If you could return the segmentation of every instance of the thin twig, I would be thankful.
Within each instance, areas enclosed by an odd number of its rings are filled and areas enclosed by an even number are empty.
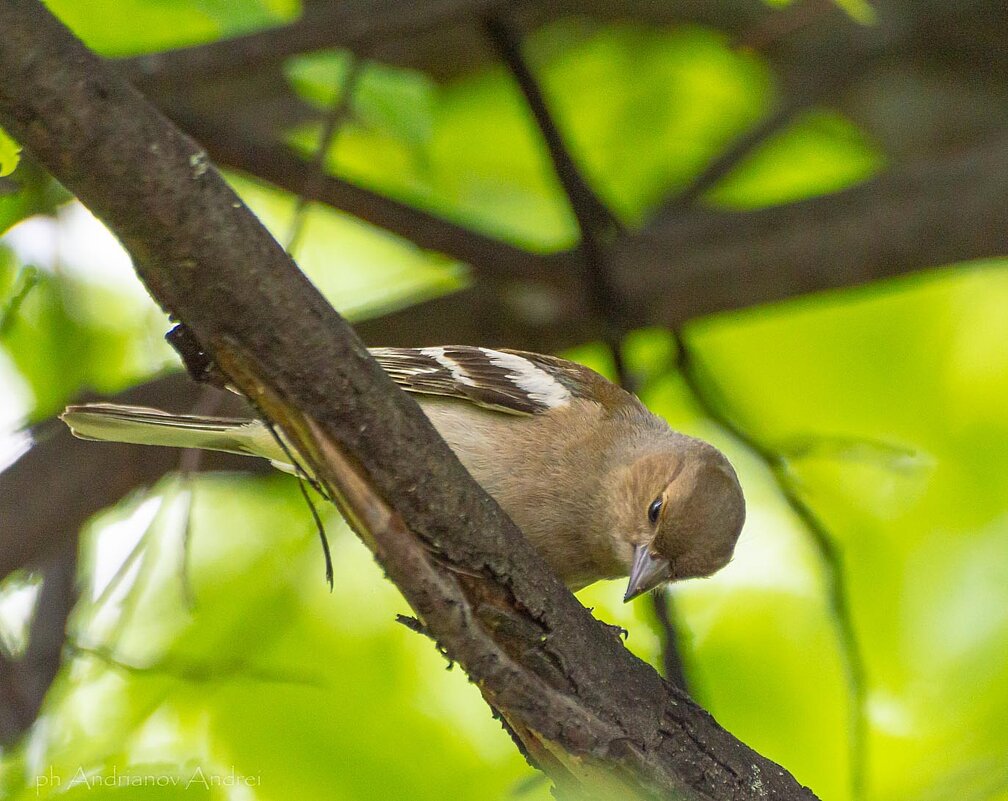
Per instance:
[[[694,355],[685,338],[677,331],[680,358],[679,369],[684,381],[705,414],[760,458],[769,470],[785,500],[802,523],[818,553],[825,572],[827,599],[833,618],[841,649],[850,697],[849,736],[851,797],[855,799],[864,798],[868,756],[866,745],[867,723],[865,710],[866,688],[864,660],[853,623],[851,605],[846,586],[842,556],[829,531],[802,495],[787,468],[786,462],[773,450],[762,443],[733,421],[725,410],[723,400],[717,399],[718,387],[709,375],[703,376]]]
[[[803,97],[787,101],[754,127],[743,133],[729,144],[716,158],[709,163],[680,191],[664,205],[664,211],[684,210],[695,203],[702,195],[715,186],[759,146],[776,133],[782,130],[802,111],[808,108],[810,101]]]
[[[648,594],[651,599],[654,616],[660,632],[662,662],[664,675],[667,680],[684,689],[688,686],[685,673],[683,660],[680,653],[678,638],[678,629],[673,595],[666,587]]]
[[[586,182],[581,171],[573,159],[546,101],[541,87],[524,57],[518,32],[512,25],[501,17],[488,17],[484,23],[490,39],[514,77],[531,111],[546,145],[556,174],[567,195],[582,231],[594,233],[606,229],[616,234],[620,226],[617,220]]]
[[[624,294],[613,279],[609,251],[621,229],[619,223],[587,183],[572,157],[545,99],[540,86],[523,56],[517,32],[501,18],[488,18],[485,23],[488,34],[512,73],[527,102],[550,154],[552,164],[577,223],[581,237],[579,254],[591,315],[600,322],[619,384],[629,391],[634,391],[634,380],[624,360],[622,336],[627,327],[627,303]],[[673,610],[666,604],[663,596],[652,594],[655,619],[662,632],[662,657],[665,679],[688,691],[678,647],[678,636]]]
[[[696,203],[702,195],[711,189],[771,137],[783,130],[803,112],[807,111],[829,94],[841,88],[854,77],[855,72],[846,65],[840,65],[819,80],[815,86],[782,101],[780,105],[754,127],[744,132],[728,144],[726,148],[689,181],[687,185],[664,204],[662,213],[682,211]]]
[[[28,266],[20,270],[15,286],[7,303],[0,313],[0,338],[8,333],[23,302],[34,287],[38,284],[40,277],[38,269],[34,267]]]
[[[191,612],[195,609],[195,595],[191,580],[190,562],[191,558],[193,498],[194,489],[193,474],[199,471],[205,451],[198,448],[188,448],[183,450],[179,460],[178,470],[179,478],[179,494],[184,498],[183,527],[181,543],[181,576],[183,596],[187,607]],[[200,394],[190,413],[197,415],[215,415],[218,411],[223,399],[221,394],[212,390],[206,385],[202,385]]]
[[[294,253],[299,243],[304,230],[310,198],[318,194],[321,184],[325,179],[325,163],[332,146],[350,115],[355,92],[364,69],[364,61],[351,53],[346,75],[337,91],[324,120],[317,147],[310,164],[310,171],[305,180],[305,186],[298,194],[285,249],[290,254]]]
[[[325,568],[325,577],[331,592],[334,586],[334,571],[330,547],[322,519],[305,485],[309,485],[314,489],[326,500],[332,501],[332,498],[320,482],[311,476],[308,471],[294,455],[291,449],[270,420],[263,412],[256,407],[262,421],[293,467],[298,481],[298,486],[304,500],[311,514],[318,533],[323,551]]]
[[[452,670],[455,664],[445,649],[436,639],[425,625],[417,618],[409,615],[397,614],[395,621],[408,629],[429,639],[434,643],[436,649],[445,659],[447,663],[446,670]]]
[[[608,266],[608,250],[622,231],[619,222],[590,187],[573,159],[546,101],[542,90],[523,55],[517,31],[501,17],[487,17],[485,27],[489,37],[511,72],[525,99],[546,145],[554,171],[563,189],[579,229],[582,279],[587,290],[587,298],[592,315],[605,324],[605,341],[611,352],[616,372],[622,384],[629,385],[630,381],[622,355],[620,342],[627,325],[627,311],[625,302]]]
[[[785,96],[771,113],[754,127],[744,132],[735,139],[712,161],[701,170],[690,182],[663,205],[663,212],[684,210],[695,203],[703,194],[712,188],[770,137],[784,129],[800,114],[846,86],[853,78],[862,73],[867,63],[878,51],[876,47],[870,46],[843,52],[828,64],[819,64],[810,74],[785,75]],[[832,0],[808,0],[795,4],[786,12],[773,13],[767,20],[768,30],[772,28],[771,22],[775,21],[782,26],[774,29],[776,38],[783,38],[837,9]],[[737,43],[737,47],[752,47],[750,42],[743,40]]]

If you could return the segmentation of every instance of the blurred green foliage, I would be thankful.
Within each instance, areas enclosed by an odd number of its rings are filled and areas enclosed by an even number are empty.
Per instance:
[[[19,161],[20,155],[20,146],[0,127],[0,177],[4,177],[14,171]]]
[[[821,551],[784,498],[767,463],[709,418],[711,407],[781,460],[783,474],[836,544],[866,679],[866,797],[883,801],[995,801],[1008,795],[1008,479],[1008,274],[1001,263],[956,266],[926,275],[695,322],[685,333],[703,397],[698,398],[676,367],[678,345],[665,330],[635,331],[626,348],[645,402],[677,428],[706,437],[726,451],[740,470],[750,515],[734,562],[715,577],[674,588],[687,671],[695,695],[730,731],[785,766],[827,801],[851,798],[852,691]],[[432,645],[393,620],[408,607],[337,517],[327,521],[336,567],[336,590],[326,591],[316,532],[291,480],[224,477],[170,480],[103,513],[82,536],[82,598],[71,622],[68,660],[25,742],[0,757],[0,792],[6,797],[308,798],[505,798],[530,772],[460,669],[449,670]],[[577,24],[555,25],[533,36],[529,52],[577,157],[601,196],[633,226],[769,109],[775,90],[767,68],[711,31]],[[416,73],[368,65],[353,104],[354,115],[328,154],[329,169],[488,233],[542,251],[570,246],[576,230],[518,93],[505,73],[493,68],[444,86]],[[86,387],[113,391],[166,366],[163,316],[131,294],[74,272],[19,263],[11,250],[0,250],[0,345],[28,399],[28,419],[46,417]],[[311,206],[297,257],[308,274],[343,312],[359,317],[457,288],[467,281],[463,268],[330,210]],[[880,170],[885,157],[849,120],[819,109],[766,143],[703,200],[746,209],[839,189]],[[292,2],[149,0],[82,5],[62,0],[50,6],[104,53],[120,54],[196,42],[286,19],[298,10]],[[624,607],[618,582],[581,592],[598,617],[629,629],[628,648],[659,663],[658,634],[645,600]],[[346,54],[325,53],[290,61],[287,73],[297,92],[321,108],[330,106],[347,76]],[[295,199],[242,178],[233,184],[282,241],[291,231]],[[602,347],[588,343],[569,355],[608,372]],[[314,128],[291,131],[291,141],[310,153],[319,134]],[[161,787],[129,787],[124,774],[163,778]],[[22,197],[11,223],[38,209]],[[239,788],[222,784],[230,776],[255,782]],[[183,542],[191,504],[191,546]],[[547,798],[541,783],[526,797]]]
[[[96,52],[108,57],[122,57],[199,44],[287,22],[297,17],[301,9],[300,0],[89,0],[86,4],[74,0],[47,0],[46,5]]]

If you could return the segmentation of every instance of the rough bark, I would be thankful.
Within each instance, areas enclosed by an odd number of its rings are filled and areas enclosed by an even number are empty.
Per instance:
[[[783,770],[747,748],[629,652],[613,632],[593,618],[554,577],[492,500],[473,482],[412,401],[394,387],[347,324],[302,275],[210,165],[203,150],[164,119],[129,84],[85,49],[37,0],[9,0],[0,7],[0,122],[120,237],[153,295],[192,330],[227,374],[283,430],[330,491],[435,639],[465,670],[536,761],[563,790],[591,795],[677,796],[693,799],[806,799],[814,797]]]

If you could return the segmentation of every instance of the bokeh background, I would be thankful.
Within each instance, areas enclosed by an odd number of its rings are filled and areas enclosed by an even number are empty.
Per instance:
[[[690,691],[729,731],[790,770],[825,801],[997,801],[1008,796],[1008,273],[993,252],[983,261],[923,263],[906,276],[824,293],[780,282],[786,301],[698,317],[679,325],[636,325],[621,339],[626,368],[643,400],[675,428],[707,438],[732,457],[749,501],[749,517],[734,561],[714,578],[677,584],[667,598]],[[335,564],[335,589],[325,587],[316,529],[292,478],[260,473],[169,475],[125,494],[55,546],[0,575],[0,793],[6,798],[320,799],[549,797],[462,672],[394,618],[409,608],[338,517],[323,509]],[[806,91],[779,66],[796,36],[812,50],[816,24],[885,51],[886,14],[903,6],[857,2],[740,3],[691,17],[698,2],[646,12],[631,2],[600,10],[587,3],[524,18],[523,48],[586,180],[626,230],[639,230],[726,149],[762,125],[768,128],[695,202],[699,207],[743,214],[864,185],[913,158],[933,161],[995,139],[1003,124],[998,74],[974,69],[988,44],[959,21],[962,53],[932,42],[933,61],[865,60],[820,79],[822,92]],[[282,131],[284,145],[332,175],[534,254],[564,253],[579,241],[578,225],[520,91],[493,51],[436,50],[428,30],[421,69],[397,50],[324,48],[216,79],[210,73],[152,90],[157,63],[125,62],[178,119],[214,107],[251,141]],[[0,493],[10,492],[29,455],[57,434],[45,421],[84,393],[116,394],[181,367],[162,337],[169,324],[134,277],[128,258],[101,224],[11,147],[0,209]],[[228,171],[229,180],[337,309],[355,321],[399,319],[398,337],[407,341],[412,309],[421,338],[461,329],[423,304],[457,292],[505,292],[461,260],[416,245],[330,205],[311,203],[246,171]],[[121,58],[250,35],[326,9],[294,0],[51,0],[48,5],[100,54]],[[579,593],[599,618],[628,629],[628,648],[660,667],[664,633],[648,598],[625,606],[618,581]],[[57,457],[30,478],[40,497],[68,481],[77,494],[99,496],[115,464],[94,444],[86,474],[67,475]],[[521,299],[531,322],[489,332],[481,344],[543,347],[544,329],[534,325],[539,293]],[[613,356],[598,337],[557,339],[562,354],[614,376]],[[8,494],[0,521],[3,541],[41,537]],[[843,61],[827,37],[817,51],[824,64]],[[978,11],[977,31],[1001,19],[983,3]],[[128,786],[128,775],[160,778],[154,786]]]

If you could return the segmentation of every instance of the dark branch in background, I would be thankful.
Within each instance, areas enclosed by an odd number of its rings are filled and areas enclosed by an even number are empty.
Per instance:
[[[724,310],[742,308],[832,288],[850,287],[939,265],[1008,254],[1008,141],[1002,138],[939,160],[897,168],[848,190],[781,206],[746,212],[693,209],[678,216],[658,219],[616,246],[615,271],[633,310],[652,323],[675,327],[692,318]]]
[[[741,31],[732,42],[733,49],[757,51],[767,51],[783,39],[819,20],[824,15],[829,14],[840,15],[845,13],[834,0],[799,0],[779,9],[778,13],[767,15],[756,21],[748,28]]]
[[[699,173],[691,179],[684,189],[669,200],[657,216],[674,215],[677,210],[681,210],[693,205],[704,193],[713,188],[760,145],[764,143],[770,136],[782,130],[795,119],[799,113],[808,109],[812,103],[811,99],[803,97],[787,101],[752,129],[742,134],[735,140]]]
[[[544,96],[543,90],[524,57],[519,33],[504,17],[489,16],[484,23],[490,39],[520,88],[546,145],[555,173],[567,197],[583,235],[605,234],[610,240],[620,229],[620,225],[606,205],[600,200],[588,184],[574,160]]]
[[[561,290],[532,283],[519,282],[505,285],[496,290],[481,283],[451,294],[420,302],[355,323],[355,327],[363,339],[371,345],[412,346],[448,341],[469,343],[480,342],[489,346],[505,346],[548,353],[600,338],[601,332],[597,321],[584,314],[577,300]]]
[[[774,13],[757,2],[740,3],[735,0],[680,0],[674,3],[613,2],[609,0],[565,0],[549,3],[509,3],[502,0],[415,0],[407,5],[394,0],[345,0],[334,3],[319,2],[307,4],[301,18],[291,23],[206,44],[120,60],[129,79],[146,91],[157,93],[194,80],[273,68],[292,56],[332,48],[349,48],[359,52],[371,49],[385,62],[421,69],[430,74],[448,78],[480,65],[480,50],[472,23],[500,8],[519,12],[528,30],[567,16],[589,14],[596,19],[623,21],[629,17],[659,25],[684,21],[717,27],[738,36]],[[446,31],[456,47],[446,48],[442,40]]]
[[[461,18],[472,18],[500,4],[502,0],[419,0],[406,4],[393,0],[374,0],[370,2],[315,3],[307,5],[301,18],[293,23],[241,36],[177,50],[134,57],[119,62],[126,75],[139,86],[170,83],[184,84],[195,77],[232,73],[279,64],[291,56],[336,47],[367,48],[373,43],[431,29]]]
[[[666,679],[687,692],[689,688],[683,659],[680,652],[679,629],[674,596],[667,587],[650,593],[652,612],[656,621],[659,632],[663,673]]]
[[[412,400],[396,388],[342,319],[303,276],[210,165],[201,147],[174,128],[106,64],[89,53],[37,0],[10,0],[0,6],[0,122],[122,239],[152,294],[184,323],[223,370],[278,425],[327,488],[431,634],[462,667],[540,765],[566,793],[702,799],[809,799],[814,796],[776,765],[760,757],[715,724],[710,716],[627,652],[618,637],[591,616],[556,579],[510,521],[469,476]]]
[[[580,233],[577,256],[590,315],[604,327],[603,339],[609,348],[621,384],[629,386],[629,379],[622,356],[621,339],[627,328],[627,316],[624,299],[612,280],[608,266],[607,250],[622,230],[618,221],[590,187],[572,157],[540,87],[521,51],[521,43],[516,31],[506,19],[491,16],[486,19],[485,26],[492,42],[520,88],[546,145],[555,174],[561,185],[574,216]]]
[[[77,548],[75,540],[71,539],[41,569],[41,584],[29,630],[26,651],[18,658],[12,658],[0,652],[0,746],[11,746],[24,734],[36,718],[48,689],[60,668],[67,621],[77,597],[76,582]]]
[[[674,194],[657,216],[673,216],[691,206],[725,177],[760,145],[787,126],[802,112],[834,96],[865,70],[868,63],[883,52],[881,45],[872,39],[858,47],[854,46],[832,52],[829,59],[820,60],[812,70],[802,71],[802,64],[791,65],[791,69],[784,77],[784,96],[778,103],[778,107],[759,123],[733,141],[711,162],[692,178],[685,188]],[[832,0],[806,0],[792,5],[783,13],[766,18],[768,22],[790,15],[801,20],[802,24],[776,32],[777,37],[782,37],[820,17],[831,9],[833,14],[843,14]]]
[[[522,91],[545,142],[555,171],[577,223],[581,236],[578,251],[582,265],[581,271],[591,318],[599,322],[603,331],[603,341],[607,345],[620,385],[630,391],[636,390],[623,358],[622,336],[626,329],[626,300],[612,278],[608,250],[621,228],[609,209],[602,203],[587,183],[569,151],[536,79],[522,54],[521,43],[514,29],[505,20],[490,18],[485,22],[489,35]],[[678,629],[669,596],[664,592],[656,592],[649,595],[661,633],[663,666],[666,679],[688,693],[688,689],[678,644]]]
[[[864,658],[855,632],[851,607],[846,588],[843,556],[828,530],[796,486],[784,459],[772,449],[749,434],[731,418],[713,380],[704,376],[686,338],[677,333],[680,357],[680,371],[687,386],[705,414],[761,459],[772,475],[783,497],[801,522],[816,548],[825,572],[827,597],[842,654],[849,695],[851,798],[864,798],[867,774],[867,749],[866,688]]]

